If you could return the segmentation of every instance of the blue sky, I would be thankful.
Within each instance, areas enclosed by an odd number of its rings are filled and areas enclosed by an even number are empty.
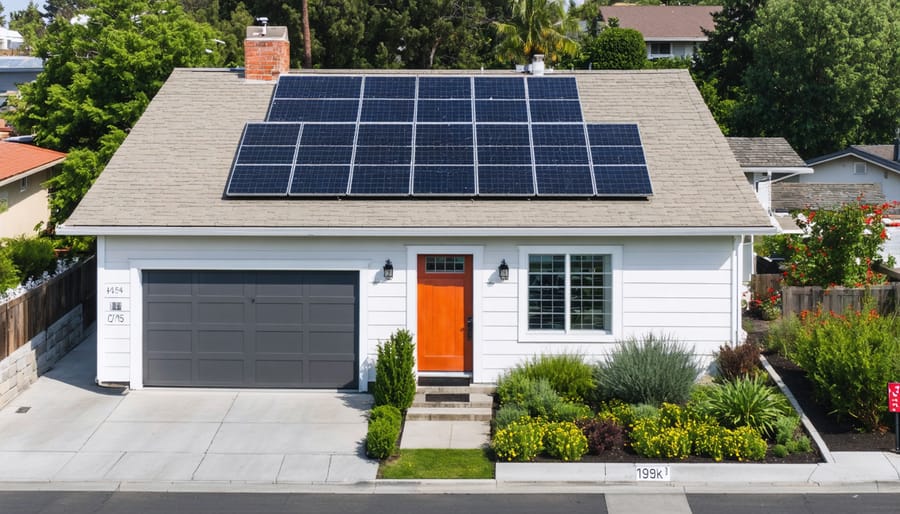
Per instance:
[[[11,12],[24,9],[28,4],[29,0],[0,0],[0,4],[2,4],[4,8],[4,17],[8,20],[9,16],[8,16]],[[35,2],[39,5],[39,7],[43,5],[43,0]]]

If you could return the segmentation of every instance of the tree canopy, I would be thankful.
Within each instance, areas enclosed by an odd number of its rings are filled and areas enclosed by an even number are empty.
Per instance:
[[[582,51],[593,69],[643,69],[646,65],[646,46],[642,34],[636,30],[611,26],[601,31],[597,38],[588,38],[583,45]]]
[[[554,63],[565,57],[574,55],[578,50],[578,44],[572,36],[577,30],[576,18],[569,17],[562,0],[515,0],[512,4],[512,10],[506,21],[495,21],[494,25],[500,38],[498,56],[503,62],[514,63],[529,62],[534,55],[543,54],[547,62]]]

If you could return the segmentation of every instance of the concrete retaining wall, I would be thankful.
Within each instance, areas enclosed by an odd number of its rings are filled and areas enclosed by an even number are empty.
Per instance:
[[[52,367],[66,354],[84,339],[82,306],[80,304],[42,332],[0,362],[0,408],[6,405]]]

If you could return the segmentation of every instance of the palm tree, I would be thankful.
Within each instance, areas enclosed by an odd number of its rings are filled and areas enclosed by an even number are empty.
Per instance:
[[[502,61],[515,62],[530,61],[535,54],[544,54],[547,61],[556,63],[563,55],[572,55],[577,52],[578,44],[572,36],[578,29],[577,19],[568,17],[563,0],[514,0],[512,8],[512,18],[509,23],[497,21],[492,23],[501,39],[498,49],[498,56]]]
[[[301,0],[303,40],[304,42],[304,53],[303,68],[309,69],[312,68],[311,39],[310,29],[308,0]]]

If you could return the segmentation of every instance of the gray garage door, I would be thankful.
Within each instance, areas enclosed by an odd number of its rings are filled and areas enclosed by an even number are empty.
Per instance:
[[[358,272],[234,271],[145,271],[143,300],[144,384],[152,386],[356,388],[358,361],[357,345],[358,293]]]

